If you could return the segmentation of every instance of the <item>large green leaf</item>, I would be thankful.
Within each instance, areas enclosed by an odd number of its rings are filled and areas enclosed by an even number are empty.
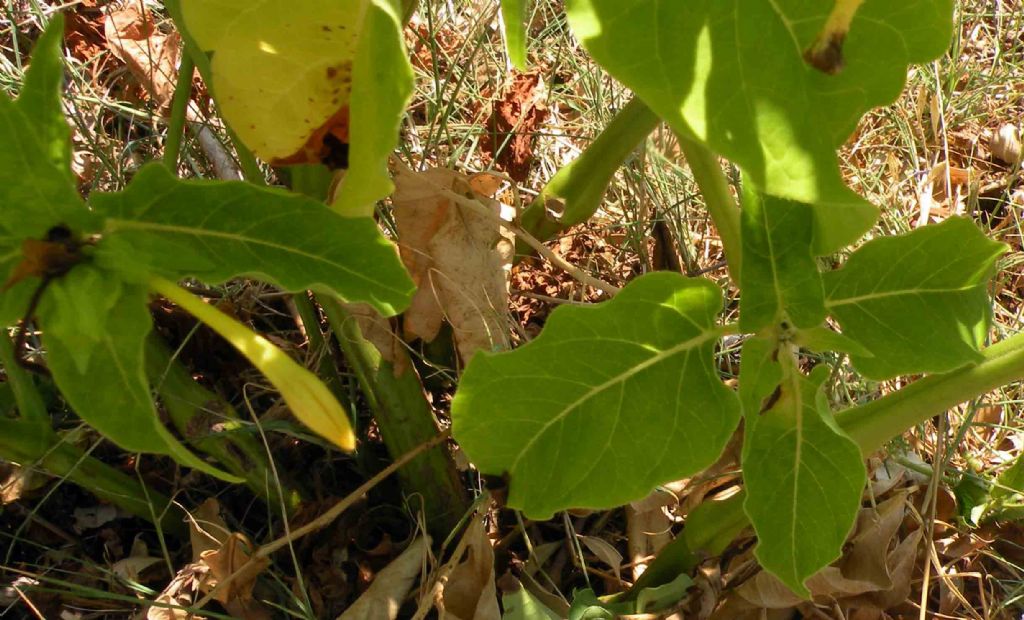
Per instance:
[[[111,273],[102,271],[88,264],[78,266],[66,275],[51,282],[40,302],[38,312],[40,319],[46,326],[45,336],[48,342],[54,338],[59,339],[75,364],[78,372],[83,374],[87,371],[92,353],[108,334],[107,316],[111,309],[121,298],[122,282]]]
[[[50,228],[62,223],[79,233],[90,229],[94,222],[79,196],[68,167],[69,129],[63,116],[59,114],[63,76],[60,55],[62,20],[54,19],[35,47],[32,65],[26,75],[21,97],[15,103],[0,93],[0,222],[0,251],[6,259],[0,260],[5,281],[16,261],[9,258],[12,252],[20,252],[21,240],[27,238],[41,239]]]
[[[782,367],[777,360],[780,344],[776,338],[764,337],[752,337],[744,342],[741,353],[740,373],[738,394],[741,402],[744,417],[749,418],[759,413],[764,405],[783,379]]]
[[[564,306],[554,311],[540,337],[519,349],[505,354],[478,353],[466,369],[452,406],[453,435],[482,473],[510,476],[509,504],[536,518],[547,518],[556,511],[572,507],[607,508],[646,495],[654,486],[697,472],[715,461],[737,424],[740,408],[735,394],[721,383],[712,355],[721,333],[714,323],[722,305],[721,291],[712,283],[668,273],[653,273],[634,280],[609,302],[590,307]]]
[[[154,408],[145,374],[144,341],[152,326],[147,304],[147,290],[143,287],[125,285],[114,303],[98,297],[108,295],[109,287],[97,289],[94,298],[82,307],[52,306],[40,318],[48,351],[47,362],[55,382],[70,405],[79,416],[106,437],[126,450],[171,455],[181,463],[232,482],[241,481],[208,465],[185,448],[162,424]],[[64,315],[97,310],[105,306],[109,308],[102,331],[84,368],[79,357],[71,350],[78,342],[65,340],[63,330],[50,331],[49,327],[63,321],[74,321]]]
[[[106,217],[104,238],[97,250],[97,261],[125,273],[138,272],[140,277],[150,269],[173,280],[189,275],[214,284],[242,275],[268,281],[290,291],[312,289],[354,301],[366,301],[386,315],[392,315],[407,307],[414,288],[393,245],[382,236],[372,218],[346,218],[324,207],[322,203],[296,194],[240,182],[178,180],[161,164],[151,164],[139,172],[125,191],[113,194],[95,194],[90,201],[96,210]]]
[[[181,8],[187,30],[203,51],[211,53],[212,89],[225,119],[256,155],[274,164],[313,163],[323,158],[348,160],[349,166],[336,205],[347,214],[371,215],[375,201],[393,191],[385,163],[397,143],[400,122],[413,87],[413,73],[404,48],[398,0],[299,0],[283,3],[273,0],[181,0]],[[349,145],[347,159],[337,152],[341,144]]]
[[[571,0],[567,4],[571,25],[591,55],[610,73],[630,88],[677,131],[706,142],[711,149],[739,164],[766,193],[816,206],[815,252],[828,254],[859,238],[874,222],[878,211],[846,187],[840,175],[835,153],[865,111],[893,100],[904,86],[907,64],[931,59],[944,52],[952,32],[952,0],[867,1],[857,12],[844,44],[845,69],[830,76],[809,65],[802,57],[821,30],[834,3],[799,0],[693,0],[670,2],[655,0]]]
[[[988,239],[969,219],[954,217],[940,224],[921,227],[906,235],[880,238],[867,243],[852,255],[843,268],[825,275],[828,309],[842,325],[844,335],[866,348],[873,356],[852,354],[852,359],[858,370],[869,378],[881,380],[902,374],[946,372],[982,358],[978,350],[987,330],[991,306],[986,286],[994,272],[996,260],[1008,249],[1005,245]]]
[[[854,523],[866,479],[860,448],[835,425],[820,383],[827,375],[827,368],[821,367],[808,380],[790,364],[778,398],[772,407],[756,416],[747,416],[743,457],[744,480],[747,496],[744,506],[758,537],[756,555],[762,566],[773,573],[795,592],[805,597],[809,595],[804,583],[807,578],[840,556],[842,546]]]
[[[743,254],[740,278],[742,292],[740,325],[744,332],[753,333],[775,324],[786,322],[797,327],[813,327],[819,325],[826,316],[822,280],[811,250],[814,220],[811,207],[805,204],[760,194],[747,183],[745,188],[741,223]]]

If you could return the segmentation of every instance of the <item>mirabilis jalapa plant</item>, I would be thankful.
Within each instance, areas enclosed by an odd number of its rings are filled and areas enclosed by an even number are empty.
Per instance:
[[[942,55],[951,37],[952,0],[838,0],[834,3],[797,0],[567,0],[566,9],[573,31],[594,59],[638,96],[580,158],[557,175],[518,219],[523,228],[542,238],[591,216],[616,165],[662,120],[675,131],[725,247],[731,279],[741,292],[739,324],[721,324],[723,291],[710,280],[663,272],[642,275],[602,305],[558,308],[538,338],[513,352],[476,354],[461,378],[452,408],[453,435],[480,472],[509,477],[508,505],[538,519],[571,507],[608,508],[642,497],[657,485],[694,474],[713,464],[744,419],[744,493],[730,501],[706,504],[689,516],[682,536],[662,554],[633,590],[672,581],[703,553],[718,553],[733,535],[751,523],[758,537],[757,559],[796,593],[807,596],[805,580],[837,557],[857,514],[866,478],[863,458],[895,435],[941,411],[1024,375],[1024,336],[983,348],[989,321],[988,283],[1004,250],[964,217],[866,242],[836,270],[822,271],[817,257],[837,254],[871,230],[880,212],[843,183],[836,153],[867,109],[893,101],[903,87],[908,66]],[[295,369],[254,335],[239,331],[173,282],[189,276],[213,283],[244,274],[284,288],[367,302],[387,317],[405,309],[414,287],[369,214],[391,188],[385,169],[411,89],[412,72],[402,42],[400,4],[389,0],[167,2],[167,4],[226,121],[256,156],[277,165],[347,158],[350,166],[329,204],[252,184],[180,180],[158,163],[143,167],[123,191],[79,199],[69,173],[67,133],[60,115],[55,35],[47,35],[17,103],[0,99],[0,224],[8,286],[1,303],[5,325],[19,321],[40,289],[36,313],[54,380],[81,417],[126,449],[168,454],[208,471],[158,425],[142,371],[142,340],[151,327],[144,303],[153,292],[166,296],[226,335],[259,366],[267,354],[289,374]],[[825,395],[826,369],[801,372],[801,350],[847,352],[857,370],[870,379],[927,374],[896,394],[833,414]],[[306,424],[349,448],[344,418],[311,382],[306,391],[284,395],[301,419],[304,400],[331,412]],[[722,384],[713,355],[726,334],[745,334],[738,393]],[[524,0],[502,1],[510,57],[525,64]],[[741,205],[737,204],[717,157],[727,158],[742,171]],[[551,200],[564,203],[560,219],[546,215]]]

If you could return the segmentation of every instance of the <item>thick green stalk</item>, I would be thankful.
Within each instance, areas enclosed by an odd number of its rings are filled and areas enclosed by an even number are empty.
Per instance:
[[[396,377],[393,365],[385,360],[373,344],[364,339],[357,322],[337,300],[323,296],[318,298],[348,362],[356,375],[371,408],[385,444],[392,457],[397,458],[438,435],[438,426],[430,405],[425,397],[419,377],[408,358],[402,361],[406,370]],[[445,445],[440,445],[425,452],[398,471],[403,490],[412,498],[421,500],[428,527],[435,540],[444,540],[455,527],[469,506],[469,500]],[[398,355],[408,355],[399,348]],[[413,508],[420,508],[415,502]]]
[[[557,172],[520,216],[520,225],[528,232],[540,240],[550,239],[559,232],[589,219],[598,209],[613,175],[627,158],[660,123],[659,117],[637,98],[633,98],[610,122],[578,158]],[[557,218],[548,213],[555,206],[561,213]],[[519,253],[528,254],[533,251],[524,245]]]
[[[715,154],[702,144],[678,133],[677,138],[696,182],[705,200],[706,206],[718,231],[723,246],[733,284],[739,287],[739,281],[742,258],[740,211],[730,189],[728,181]]]
[[[275,510],[282,509],[289,513],[296,508],[302,499],[299,493],[285,481],[278,482],[267,462],[268,456],[251,433],[236,431],[241,425],[236,411],[226,400],[199,384],[179,361],[173,358],[166,344],[152,333],[146,342],[146,360],[147,374],[174,425],[189,444],[216,459],[230,472],[244,479],[252,491],[266,500],[269,507]],[[220,433],[211,431],[213,424],[219,424],[225,429]]]
[[[0,419],[0,457],[27,467],[37,466],[55,477],[66,478],[129,513],[151,521],[160,520],[163,530],[181,535],[188,532],[181,515],[165,496],[144,489],[138,480],[98,460],[64,439],[52,430],[44,404],[30,376],[15,362],[11,342],[6,338],[0,338],[0,360],[14,393],[21,417],[17,419]]]

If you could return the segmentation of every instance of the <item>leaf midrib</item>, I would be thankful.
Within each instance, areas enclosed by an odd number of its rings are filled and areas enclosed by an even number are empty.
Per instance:
[[[541,437],[545,435],[549,428],[562,420],[585,402],[603,392],[629,379],[635,375],[683,351],[694,349],[709,341],[717,340],[723,335],[721,327],[716,327],[698,336],[682,342],[660,352],[619,374],[592,388],[565,407],[543,425],[530,439],[518,453],[509,470],[515,472],[521,460]],[[621,407],[615,412],[617,416],[621,415]]]
[[[372,279],[340,263],[326,258],[318,254],[305,251],[293,246],[289,246],[267,240],[245,236],[235,233],[177,225],[108,218],[107,223],[107,233],[114,233],[120,230],[136,230],[170,232],[188,236],[201,237],[208,237],[233,241],[239,243],[270,248],[298,256],[336,268],[355,278],[400,295],[406,295],[409,291],[392,287],[378,280]]]

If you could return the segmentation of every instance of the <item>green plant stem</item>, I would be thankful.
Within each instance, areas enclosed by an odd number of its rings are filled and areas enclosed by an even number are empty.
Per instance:
[[[598,209],[613,175],[627,158],[659,124],[660,118],[636,97],[616,115],[579,157],[557,172],[520,216],[521,227],[538,239],[545,241],[571,226],[587,221]],[[532,253],[532,249],[522,244],[518,253],[524,255]],[[548,213],[552,205],[562,212],[556,217]]]
[[[208,90],[213,91],[212,67],[209,58],[201,49],[186,27],[180,0],[165,0],[164,4],[177,30],[181,34],[185,53],[183,56],[188,56],[194,64]],[[236,152],[243,174],[248,181],[262,185],[266,185],[266,180],[257,160],[251,151],[239,140],[233,130],[228,126],[228,133]]]
[[[836,423],[856,441],[864,456],[869,456],[899,434],[959,404],[981,396],[990,391],[1024,377],[1024,334],[1018,334],[983,350],[981,363],[944,374],[928,376],[870,403],[850,408],[835,414]],[[740,531],[748,522],[742,506],[742,493],[727,500],[716,511],[714,519],[705,519],[693,530],[689,520],[682,535],[666,546],[626,596],[632,599],[642,588],[661,585],[694,568],[701,559],[721,552],[724,548],[721,543],[730,533]]]
[[[400,362],[406,369],[396,377],[395,367],[384,359],[374,345],[364,338],[357,322],[336,299],[320,296],[319,301],[337,338],[346,359],[356,375],[373,413],[386,447],[393,458],[397,458],[438,435],[438,426],[431,407],[424,394],[420,380],[408,357]],[[443,444],[426,451],[398,471],[400,482],[407,495],[421,499],[429,531],[436,540],[443,540],[456,526],[470,504],[454,464]],[[397,354],[407,356],[403,349],[397,349]],[[412,508],[419,509],[415,502]]]
[[[742,258],[740,211],[730,189],[728,181],[715,154],[702,144],[678,133],[677,138],[696,182],[705,200],[706,206],[719,233],[733,283],[738,287]]]
[[[190,54],[183,54],[181,60],[174,95],[171,106],[163,159],[165,165],[172,171],[177,170],[177,165],[184,134],[187,110],[191,99],[192,89],[192,78],[195,66]]]
[[[865,454],[872,453],[901,432],[959,404],[1024,377],[1024,334],[1018,334],[982,350],[983,359],[979,363],[945,374],[928,376],[878,400],[836,413],[836,421],[857,443]]]
[[[181,514],[166,497],[145,489],[137,479],[102,462],[64,439],[51,429],[46,408],[30,376],[15,362],[11,342],[6,338],[0,338],[0,359],[15,396],[21,419],[0,419],[0,457],[27,467],[37,466],[55,477],[68,479],[103,499],[133,515],[152,521],[155,515],[163,515],[161,525],[163,529],[177,535],[187,534],[187,530]]]
[[[235,410],[226,400],[196,382],[184,366],[173,357],[167,345],[156,334],[150,334],[146,342],[146,358],[147,374],[172,422],[188,443],[216,459],[231,473],[245,479],[247,486],[266,501],[271,510],[279,510],[283,505],[286,512],[291,513],[299,504],[302,498],[298,491],[285,481],[276,480],[267,462],[268,456],[251,433],[239,430],[242,426]],[[225,430],[219,432],[210,430],[216,424]]]

